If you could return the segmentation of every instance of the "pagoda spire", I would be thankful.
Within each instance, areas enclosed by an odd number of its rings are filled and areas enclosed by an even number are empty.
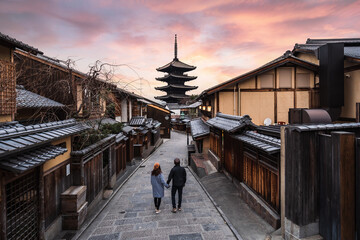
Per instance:
[[[175,38],[174,49],[174,60],[177,60],[177,34],[175,34]]]

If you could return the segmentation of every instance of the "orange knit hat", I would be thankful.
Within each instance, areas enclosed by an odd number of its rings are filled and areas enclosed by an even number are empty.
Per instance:
[[[158,169],[160,166],[160,165],[157,161],[154,165],[154,169]]]

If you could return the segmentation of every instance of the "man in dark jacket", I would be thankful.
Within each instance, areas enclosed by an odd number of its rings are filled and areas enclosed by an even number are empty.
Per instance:
[[[175,199],[176,191],[178,191],[178,211],[181,211],[182,193],[184,185],[185,187],[186,179],[186,170],[182,167],[180,165],[180,160],[179,158],[175,158],[174,162],[175,166],[172,168],[168,177],[167,184],[169,184],[173,180],[171,194],[173,208],[172,212],[176,213],[177,210],[176,207]]]

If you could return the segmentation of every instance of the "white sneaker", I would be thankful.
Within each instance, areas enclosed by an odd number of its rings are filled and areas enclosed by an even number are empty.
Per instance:
[[[156,210],[156,212],[154,213],[158,214],[162,211],[160,210]]]

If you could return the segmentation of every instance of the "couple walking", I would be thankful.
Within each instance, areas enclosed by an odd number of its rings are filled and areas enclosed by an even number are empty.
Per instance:
[[[161,203],[161,198],[164,197],[164,187],[170,188],[169,183],[173,181],[172,185],[171,194],[173,210],[171,211],[175,214],[177,210],[181,212],[182,192],[183,188],[186,182],[186,172],[184,168],[180,166],[180,162],[179,158],[175,158],[174,162],[175,166],[171,170],[166,183],[162,173],[161,168],[159,163],[155,163],[153,169],[151,173],[151,181],[153,193],[155,207],[155,211],[158,215],[160,212],[159,208]],[[178,193],[178,208],[176,208],[176,204],[175,197],[177,191]]]

